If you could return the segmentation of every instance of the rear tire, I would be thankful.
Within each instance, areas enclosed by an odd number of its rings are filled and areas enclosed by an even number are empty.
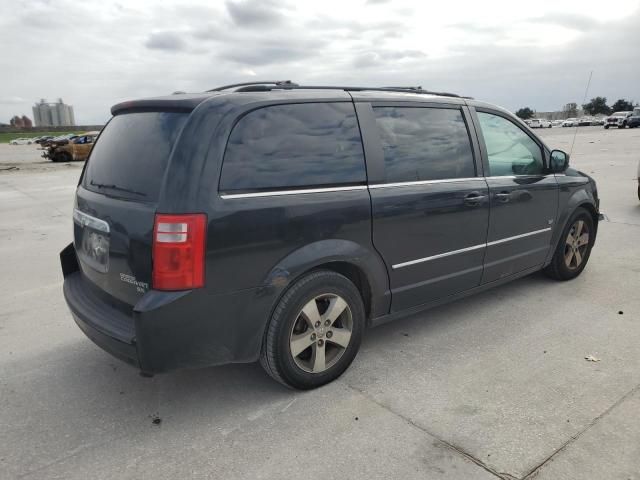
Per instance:
[[[604,129],[609,129],[609,125],[604,125]]]
[[[578,276],[584,269],[588,261],[595,238],[595,230],[593,218],[589,212],[583,208],[578,208],[570,217],[562,233],[555,252],[550,264],[543,270],[547,275],[554,279],[564,281],[572,279]]]
[[[312,389],[333,381],[347,369],[357,354],[365,326],[365,311],[360,293],[353,283],[343,276],[333,271],[321,270],[304,275],[284,295],[273,312],[264,338],[260,362],[267,373],[278,382],[295,389]]]

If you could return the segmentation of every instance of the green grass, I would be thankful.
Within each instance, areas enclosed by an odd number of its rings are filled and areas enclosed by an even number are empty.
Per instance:
[[[55,132],[30,132],[8,133],[0,133],[0,143],[9,143],[10,140],[18,138],[29,138],[42,136],[46,135],[53,136],[58,136],[74,132],[69,132],[57,131]]]

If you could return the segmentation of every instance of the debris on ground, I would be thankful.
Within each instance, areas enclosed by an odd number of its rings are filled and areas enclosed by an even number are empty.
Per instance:
[[[585,359],[586,360],[590,362],[599,362],[600,360],[600,359],[591,355],[589,355],[584,357]]]

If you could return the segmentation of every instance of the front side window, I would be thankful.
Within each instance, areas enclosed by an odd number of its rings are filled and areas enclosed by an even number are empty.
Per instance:
[[[460,110],[456,109],[409,107],[374,107],[376,122],[379,128],[384,155],[385,173],[386,181],[390,183],[475,177],[475,167],[470,140],[465,122]]]
[[[488,113],[478,112],[478,116],[487,151],[489,166],[489,176],[536,175],[544,173],[544,166],[541,148],[536,142],[520,128],[510,121],[500,116]]]
[[[353,103],[308,103],[269,106],[251,112],[240,119],[231,132],[224,157],[220,185],[220,191],[249,191],[265,189],[281,189],[314,186],[327,186],[362,183],[367,180],[361,139]]]

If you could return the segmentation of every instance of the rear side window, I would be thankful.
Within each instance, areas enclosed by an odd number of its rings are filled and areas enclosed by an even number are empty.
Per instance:
[[[456,109],[405,107],[375,107],[374,111],[377,124],[379,128],[384,154],[385,174],[387,183],[475,177],[475,166],[470,139],[464,119],[460,110]]]
[[[278,105],[265,107],[251,112],[240,119],[230,134],[223,163],[220,185],[220,191],[248,191],[360,183],[365,182],[366,176],[361,139],[353,105],[349,103],[310,103],[306,104]]]
[[[171,150],[189,115],[188,113],[163,112],[142,112],[117,115],[111,120],[102,132],[91,153],[83,179],[83,187],[89,190],[114,196],[143,201],[153,201],[157,200]]]

